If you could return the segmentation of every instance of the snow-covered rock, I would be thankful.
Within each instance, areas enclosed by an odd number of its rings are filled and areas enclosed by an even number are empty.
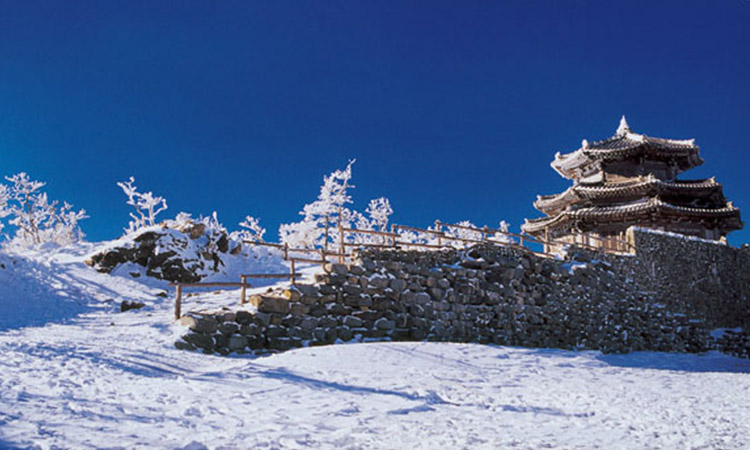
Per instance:
[[[242,273],[275,269],[283,271],[280,254],[267,248],[243,246],[242,242],[232,239],[226,230],[207,228],[205,224],[198,222],[179,230],[165,225],[150,227],[128,234],[117,240],[107,243],[90,256],[89,264],[100,272],[127,275],[136,278],[143,275],[172,282],[193,283],[209,278],[218,279],[235,279]]]

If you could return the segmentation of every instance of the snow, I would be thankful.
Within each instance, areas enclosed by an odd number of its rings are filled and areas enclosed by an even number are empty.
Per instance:
[[[666,236],[673,238],[678,238],[684,240],[704,243],[723,246],[727,246],[727,243],[720,240],[716,240],[706,239],[688,235],[660,230],[653,229],[641,227],[633,227],[633,230],[641,232]]]
[[[173,296],[161,297],[167,285],[156,280],[99,274],[82,263],[91,248],[0,256],[0,301],[4,331],[0,335],[0,449],[184,449],[287,448],[298,449],[403,448],[426,449],[458,448],[583,449],[678,448],[745,449],[750,428],[750,414],[745,401],[750,385],[750,361],[713,353],[702,355],[639,353],[613,356],[591,351],[580,352],[446,343],[374,343],[305,348],[265,357],[223,357],[176,350],[172,342],[185,330],[171,322]],[[237,305],[238,291],[201,293],[186,300],[186,304]],[[146,302],[144,309],[118,313],[116,307],[123,298]]]
[[[626,134],[629,130],[630,132],[630,128],[627,122],[625,115],[623,115],[620,121],[617,129],[615,135],[620,136]]]

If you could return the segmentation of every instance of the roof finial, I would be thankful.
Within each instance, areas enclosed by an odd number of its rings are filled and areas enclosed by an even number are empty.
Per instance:
[[[616,132],[616,135],[620,136],[626,134],[626,133],[631,131],[631,130],[624,115],[621,118],[619,125]]]

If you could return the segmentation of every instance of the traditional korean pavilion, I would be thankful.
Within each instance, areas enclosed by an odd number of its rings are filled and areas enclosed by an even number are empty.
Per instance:
[[[523,231],[538,238],[554,239],[565,242],[583,242],[582,235],[590,243],[613,237],[624,239],[626,231],[631,225],[716,240],[723,239],[729,232],[743,228],[739,210],[724,197],[721,184],[713,178],[693,180],[677,180],[678,175],[704,162],[693,139],[683,140],[656,138],[633,132],[623,116],[614,136],[596,143],[583,140],[581,148],[566,154],[557,153],[551,165],[562,177],[573,180],[573,185],[560,194],[539,196],[533,205],[547,217],[529,220],[521,227]]]

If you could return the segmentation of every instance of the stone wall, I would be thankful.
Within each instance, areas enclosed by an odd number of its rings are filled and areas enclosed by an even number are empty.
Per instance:
[[[237,311],[182,318],[182,323],[191,329],[176,345],[180,348],[222,353],[279,351],[307,345],[322,345],[348,341],[389,340],[430,340],[573,349],[598,349],[608,353],[642,350],[701,352],[713,347],[747,358],[750,339],[745,332],[730,333],[718,340],[711,339],[709,329],[745,327],[750,323],[750,251],[709,242],[636,229],[629,231],[637,249],[637,255],[619,256],[572,249],[564,259],[552,259],[509,248],[484,245],[467,250],[419,251],[369,250],[360,253],[356,265],[329,264],[314,282],[249,298],[258,311]]]
[[[330,263],[314,284],[300,284],[293,288],[250,297],[258,312],[237,311],[182,319],[191,331],[175,344],[181,348],[223,353],[278,351],[308,345],[322,345],[348,341],[387,340],[429,340],[575,349],[599,349],[605,352],[647,350],[701,352],[708,348],[710,339],[706,328],[699,318],[673,313],[645,293],[629,274],[613,270],[613,263],[581,256],[581,260],[554,260],[496,246],[480,246],[467,251],[449,250],[437,252],[385,251],[367,251],[360,254],[359,264],[348,266]]]
[[[616,264],[631,275],[643,290],[647,291],[659,302],[675,312],[703,318],[710,327],[750,327],[750,250],[746,248],[735,248],[715,242],[682,237],[678,235],[634,229],[630,231],[637,250],[637,258],[623,258]]]

